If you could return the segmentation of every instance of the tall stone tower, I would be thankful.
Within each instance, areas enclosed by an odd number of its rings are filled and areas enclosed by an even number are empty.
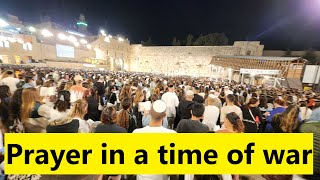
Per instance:
[[[88,25],[85,19],[85,18],[84,14],[80,14],[79,19],[80,20],[77,20],[78,31],[85,34],[87,33],[87,27]]]

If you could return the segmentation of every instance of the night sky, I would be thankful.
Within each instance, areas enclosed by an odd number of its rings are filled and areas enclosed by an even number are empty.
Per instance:
[[[212,32],[224,32],[229,38],[229,44],[236,40],[260,40],[265,45],[265,49],[305,49],[309,48],[320,49],[320,0],[125,0],[11,0],[0,0],[0,12],[16,15],[23,21],[27,22],[36,23],[40,22],[40,16],[44,14],[50,16],[53,21],[64,26],[68,27],[76,21],[81,13],[85,14],[89,27],[90,32],[96,34],[101,27],[114,35],[120,34],[128,38],[133,43],[138,43],[151,37],[154,44],[161,45],[170,45],[174,36],[180,39],[184,38],[190,33],[196,36]]]

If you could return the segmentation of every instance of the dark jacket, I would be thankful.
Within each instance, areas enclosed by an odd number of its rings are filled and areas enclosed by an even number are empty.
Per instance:
[[[95,130],[95,133],[126,133],[127,131],[126,129],[121,127],[116,124],[106,124],[102,123],[98,125]]]
[[[256,120],[257,117],[261,123],[262,120],[262,115],[260,109],[259,109],[255,107],[250,107],[250,108],[252,115],[251,115],[249,110],[247,106],[248,105],[245,105],[241,107],[241,109],[243,113],[243,122],[245,126],[245,133],[254,133],[258,132],[258,125],[255,120]],[[253,118],[252,116],[253,114]]]
[[[311,122],[303,123],[300,127],[300,132],[305,133],[313,133],[313,138],[314,148],[313,152],[314,154],[313,158],[314,158],[313,162],[314,164],[313,166],[314,174],[320,174],[320,160],[319,162],[320,156],[320,130],[319,132],[320,126],[320,121],[314,121],[316,122]]]
[[[193,102],[194,101],[198,103],[203,104],[204,102],[204,98],[201,96],[197,94],[194,94]]]
[[[92,119],[94,121],[99,121],[100,119],[101,112],[98,109],[99,104],[99,100],[94,99],[94,97],[90,97],[87,99],[88,105],[88,112],[85,118],[86,119]]]
[[[179,123],[176,130],[179,133],[204,133],[209,132],[209,127],[207,125],[203,124],[199,121],[192,120],[188,119],[184,119],[179,122]]]
[[[177,110],[177,118],[175,118],[174,127],[175,129],[179,123],[181,119],[191,119],[191,113],[192,107],[194,103],[194,101],[188,101],[184,99],[179,103]]]
[[[79,120],[75,119],[65,118],[66,119],[51,121],[47,127],[47,133],[78,133],[79,125]]]
[[[142,116],[141,112],[138,111],[138,106],[140,105],[136,105],[132,107],[132,112],[134,113],[132,113],[136,118],[137,129],[138,128],[142,128],[143,127],[142,124]]]
[[[100,96],[104,96],[105,92],[105,90],[104,83],[100,82],[96,82],[94,85],[97,89],[99,97]]]

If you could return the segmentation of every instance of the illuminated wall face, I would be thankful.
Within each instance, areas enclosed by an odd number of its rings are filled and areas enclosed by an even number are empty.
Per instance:
[[[74,47],[70,46],[67,46],[58,44],[57,43],[56,48],[57,57],[59,57],[74,58],[75,56]]]

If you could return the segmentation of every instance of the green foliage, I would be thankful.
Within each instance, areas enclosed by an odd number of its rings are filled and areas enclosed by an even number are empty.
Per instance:
[[[173,39],[172,46],[181,46],[181,43],[179,39],[178,41],[176,37],[175,37]]]
[[[193,45],[198,46],[220,46],[227,45],[228,43],[228,39],[224,33],[212,33],[205,35],[201,35],[194,41]]]
[[[186,42],[186,46],[192,46],[193,44],[193,38],[194,38],[192,34],[189,34],[187,37]]]
[[[318,59],[313,49],[308,49],[302,57],[307,60],[308,60],[309,64],[315,65],[313,64],[318,64]]]
[[[141,44],[144,46],[154,46],[154,43],[153,45],[152,40],[150,36],[146,42],[142,41]]]
[[[290,49],[288,48],[285,52],[283,56],[284,57],[292,57],[292,53]]]

